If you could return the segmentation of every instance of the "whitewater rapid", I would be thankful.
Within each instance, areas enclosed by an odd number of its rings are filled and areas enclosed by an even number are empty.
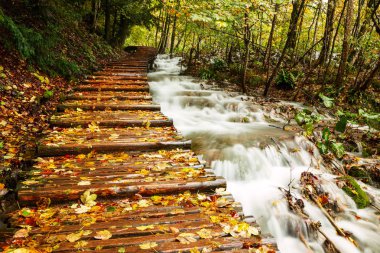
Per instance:
[[[219,176],[225,177],[227,181],[227,190],[232,193],[235,199],[242,204],[245,215],[254,215],[264,234],[268,233],[275,237],[280,251],[286,253],[325,252],[322,246],[324,239],[311,233],[304,220],[290,211],[283,190],[289,190],[293,196],[304,201],[304,210],[311,220],[321,222],[321,230],[333,243],[341,253],[380,253],[380,228],[379,215],[373,208],[357,209],[353,200],[344,193],[335,183],[335,176],[329,173],[320,163],[321,158],[316,147],[304,137],[296,136],[273,126],[274,122],[268,123],[260,106],[246,101],[246,97],[237,94],[233,96],[208,86],[189,76],[181,76],[180,58],[171,59],[164,55],[159,55],[155,62],[156,70],[149,74],[149,83],[155,102],[160,103],[163,113],[173,119],[175,127],[187,138],[192,140],[194,148]],[[335,200],[343,211],[334,220],[344,230],[350,232],[360,247],[357,247],[346,239],[337,235],[336,231],[318,207],[304,198],[300,191],[300,176],[305,170],[319,176],[323,191],[328,192],[330,199]],[[376,203],[380,203],[380,190],[364,185]],[[300,238],[300,233],[304,236],[310,250]]]

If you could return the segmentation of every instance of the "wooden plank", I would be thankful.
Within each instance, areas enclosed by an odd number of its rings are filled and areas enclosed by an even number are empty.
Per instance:
[[[126,119],[124,120],[108,119],[101,120],[101,119],[96,121],[99,126],[112,127],[141,127],[146,125],[147,124],[147,120],[130,120]],[[95,120],[82,120],[62,119],[53,119],[49,121],[52,126],[63,127],[69,127],[86,126]],[[154,127],[173,126],[173,121],[168,119],[169,120],[149,120],[149,126]]]
[[[121,85],[102,85],[98,84],[100,85],[81,85],[74,87],[74,90],[79,91],[124,91],[128,92],[129,91],[137,92],[141,91],[140,92],[144,91],[149,92],[149,86],[143,86]]]
[[[108,152],[143,151],[167,150],[174,149],[187,149],[191,148],[191,141],[168,141],[166,142],[135,142],[118,143],[114,142],[106,143],[76,144],[69,144],[57,146],[38,145],[37,151],[38,155],[43,157],[52,156],[57,156],[71,154],[85,154],[94,151],[107,153]]]
[[[57,106],[57,110],[60,111],[64,111],[68,109],[71,110],[79,108],[83,110],[101,111],[108,110],[143,110],[154,111],[158,111],[162,110],[160,105],[150,104],[121,104],[123,103],[115,104],[98,103],[88,104],[71,104],[67,103],[65,104],[61,104]]]
[[[212,181],[201,181],[195,182],[183,181],[153,182],[149,182],[134,184],[130,183],[126,184],[102,185],[80,186],[75,188],[59,187],[60,188],[38,189],[40,188],[29,190],[23,189],[19,191],[19,201],[23,204],[34,203],[42,198],[50,198],[52,202],[59,202],[79,199],[80,196],[87,190],[91,190],[91,192],[96,194],[100,197],[104,197],[108,198],[114,196],[131,196],[138,194],[145,196],[149,196],[159,194],[172,194],[187,191],[209,191],[226,186],[226,181],[222,178],[217,178]]]
[[[152,100],[152,96],[148,95],[148,93],[144,94],[138,95],[118,94],[102,95],[102,91],[97,93],[84,95],[79,93],[80,94],[73,94],[66,96],[66,99],[71,100],[94,100],[101,101],[114,99],[123,100]]]
[[[125,252],[132,253],[140,252],[155,253],[159,252],[162,253],[168,253],[189,252],[193,249],[198,249],[200,252],[204,249],[212,249],[220,251],[235,249],[242,249],[244,242],[240,239],[236,239],[231,237],[207,239],[201,239],[196,242],[185,244],[176,241],[175,237],[163,236],[157,235],[159,236],[150,236],[152,237],[145,236],[140,238],[138,237],[134,237],[135,241],[128,240],[127,238],[122,238],[113,240],[108,244],[98,241],[90,243],[83,249],[93,249],[99,245],[104,245],[102,251],[103,253],[114,252],[119,248],[124,248]],[[139,245],[145,242],[154,242],[158,245],[152,249],[142,250]],[[60,248],[62,253],[68,250],[68,248]],[[257,239],[251,239],[252,243],[260,241]],[[84,252],[92,252],[90,251],[81,251]]]

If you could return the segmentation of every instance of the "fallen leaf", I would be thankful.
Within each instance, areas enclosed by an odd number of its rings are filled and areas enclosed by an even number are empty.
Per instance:
[[[81,200],[84,205],[92,207],[91,206],[97,205],[96,204],[95,199],[96,201],[97,195],[95,194],[91,194],[90,190],[86,190],[88,191],[85,191],[81,197]]]
[[[135,228],[142,231],[144,231],[150,229],[154,229],[154,225],[149,225],[145,226],[139,226]]]
[[[192,233],[183,233],[179,234],[176,238],[180,243],[185,244],[189,244],[193,242],[195,242],[198,240],[194,237],[196,237],[196,234]]]
[[[13,237],[14,238],[25,238],[29,236],[29,230],[27,229],[21,229],[17,231],[16,231]]]
[[[170,213],[174,215],[177,214],[184,214],[185,212],[185,210],[183,209],[173,209]]]
[[[91,181],[80,181],[80,183],[79,181],[77,185],[81,186],[90,185],[91,185]]]
[[[111,238],[112,237],[112,233],[110,231],[106,230],[104,230],[96,232],[96,235],[93,237],[96,239],[103,240],[107,240]]]
[[[147,242],[139,245],[140,248],[145,250],[150,249],[151,249],[158,246],[159,245],[155,242]]]
[[[83,231],[80,231],[80,232],[68,234],[66,237],[67,240],[72,243],[73,242],[75,242],[79,240],[79,238],[80,240],[83,234]]]
[[[75,209],[75,213],[80,214],[88,212],[90,209],[91,211],[91,207],[89,207],[85,205],[79,205],[81,206]]]
[[[88,242],[86,241],[81,240],[83,241],[79,241],[73,246],[76,248],[82,248],[88,245]]]
[[[203,228],[203,229],[200,230],[196,232],[201,238],[205,239],[209,239],[213,238],[213,237],[212,233],[213,234],[212,230]]]

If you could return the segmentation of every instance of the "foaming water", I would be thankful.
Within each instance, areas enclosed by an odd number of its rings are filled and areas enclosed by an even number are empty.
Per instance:
[[[227,190],[231,192],[237,201],[241,202],[245,215],[252,215],[256,218],[264,233],[270,233],[275,237],[280,251],[288,253],[325,252],[323,245],[324,238],[317,232],[313,232],[303,218],[289,210],[288,203],[285,197],[285,191],[290,189],[292,196],[303,201],[305,212],[311,221],[319,221],[321,225],[320,229],[341,253],[363,252],[368,253],[380,252],[380,228],[379,215],[372,208],[357,209],[355,203],[335,183],[336,177],[328,172],[320,163],[321,158],[316,147],[302,136],[293,136],[289,133],[275,127],[266,121],[261,107],[245,101],[245,96],[231,96],[219,90],[203,85],[194,78],[180,75],[180,58],[171,59],[161,54],[155,62],[157,67],[156,71],[149,74],[150,85],[155,101],[161,104],[163,113],[173,119],[176,128],[186,137],[192,140],[194,147],[212,167],[216,174],[227,178]],[[339,227],[351,233],[359,247],[337,234],[335,229],[317,206],[303,197],[301,193],[300,178],[304,171],[310,172],[318,176],[323,191],[329,193],[329,198],[335,201],[338,209],[341,210],[335,220]],[[378,205],[380,198],[380,190],[361,183],[373,199],[374,203]]]

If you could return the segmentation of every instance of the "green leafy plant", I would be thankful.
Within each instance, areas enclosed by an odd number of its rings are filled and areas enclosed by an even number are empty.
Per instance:
[[[226,66],[226,62],[225,64],[224,60],[217,58],[213,60],[212,65],[212,69],[215,71],[219,71],[223,70]]]
[[[291,90],[295,88],[297,83],[298,78],[302,75],[298,73],[294,73],[284,69],[282,69],[278,74],[275,81],[277,88],[285,90]]]
[[[206,79],[211,79],[215,77],[215,73],[212,69],[206,68],[202,68],[201,70],[200,68],[199,75],[201,79],[203,79],[208,80]]]
[[[339,121],[336,123],[335,130],[339,132],[344,133],[346,129],[348,121],[347,117],[344,115],[343,115],[339,117]]]
[[[342,158],[345,153],[345,150],[343,144],[330,139],[331,133],[329,129],[330,128],[325,127],[322,131],[322,141],[316,143],[319,150],[322,154],[326,154],[330,151],[336,155],[336,157],[341,158]]]
[[[48,90],[46,90],[43,95],[44,98],[47,99],[51,99],[49,98],[53,97],[54,93],[54,91]]]
[[[325,107],[330,108],[334,106],[334,99],[326,96],[324,94],[320,93],[319,92],[319,97],[320,97],[322,101],[325,106]]]
[[[346,193],[348,195],[353,199],[356,204],[358,208],[364,208],[370,205],[372,203],[371,202],[368,196],[365,191],[364,192],[358,183],[357,183],[355,179],[349,176],[347,176],[341,179],[345,181],[345,185],[342,188]]]
[[[314,124],[320,121],[321,119],[321,115],[312,113],[312,112],[306,109],[304,109],[296,114],[294,118],[298,125],[299,125],[305,130],[305,134],[308,136],[312,135],[314,128]]]
[[[4,71],[4,67],[2,66],[0,66],[0,78],[6,78],[7,77],[5,73],[2,71]]]

